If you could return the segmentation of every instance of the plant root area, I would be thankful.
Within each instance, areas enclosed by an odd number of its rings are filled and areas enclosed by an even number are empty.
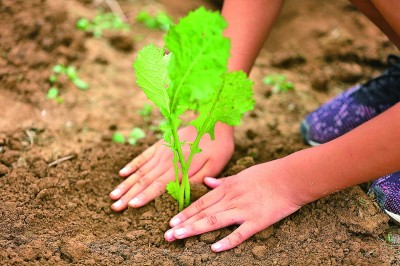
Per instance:
[[[366,193],[368,183],[324,197],[255,235],[234,249],[217,254],[210,251],[210,245],[233,231],[234,226],[171,243],[166,242],[163,237],[169,221],[177,212],[176,204],[167,193],[143,207],[117,213],[111,210],[112,201],[107,194],[121,181],[117,171],[157,140],[157,133],[149,129],[162,118],[155,110],[147,121],[137,113],[149,101],[136,85],[131,65],[139,50],[148,43],[163,46],[163,31],[148,29],[134,20],[140,10],[169,12],[175,20],[201,5],[218,10],[218,3],[204,0],[142,1],[118,1],[132,29],[126,32],[104,32],[100,39],[75,29],[75,23],[79,17],[93,18],[98,8],[109,10],[105,2],[85,0],[38,0],[26,1],[0,0],[0,111],[0,265],[299,265],[400,265],[399,246],[387,241],[387,234],[400,229],[388,219]],[[299,134],[299,124],[305,115],[347,88],[380,73],[385,68],[387,55],[398,51],[378,29],[346,1],[287,0],[272,33],[259,56],[250,77],[255,83],[256,108],[244,116],[243,122],[235,131],[235,154],[220,176],[229,176],[255,164],[276,159],[306,148]],[[87,91],[78,90],[68,80],[61,77],[56,84],[64,101],[60,103],[46,98],[52,67],[58,64],[76,66],[81,79],[91,86]],[[294,90],[278,94],[262,82],[263,77],[273,73],[283,74],[296,85]],[[117,131],[127,135],[133,127],[140,127],[149,134],[135,146],[112,143],[112,134]],[[198,197],[208,190],[198,185],[194,191]]]

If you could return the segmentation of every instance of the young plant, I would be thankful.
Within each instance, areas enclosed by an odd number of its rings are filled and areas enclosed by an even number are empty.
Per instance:
[[[112,137],[112,141],[115,143],[125,144],[127,141],[130,145],[134,146],[136,145],[138,140],[145,138],[146,136],[145,132],[140,128],[138,127],[136,127],[132,129],[126,141],[125,135],[119,132],[115,132]]]
[[[62,104],[63,100],[59,95],[59,90],[55,85],[58,79],[61,75],[66,75],[69,80],[79,89],[83,90],[87,90],[89,86],[88,85],[88,84],[79,78],[76,70],[74,66],[65,66],[61,64],[57,64],[59,65],[56,65],[52,68],[53,74],[49,77],[49,81],[53,86],[48,90],[47,94],[47,98],[49,99],[53,99],[57,102]]]
[[[50,99],[54,100],[58,103],[63,103],[64,99],[63,98],[59,96],[59,92],[58,88],[54,87],[52,87],[48,90],[47,94],[47,98]]]
[[[170,28],[169,27],[173,24],[173,22],[172,18],[165,13],[160,11],[154,16],[152,16],[149,12],[145,11],[141,11],[136,17],[137,21],[142,23],[147,27],[151,29],[160,29],[166,31]]]
[[[253,83],[249,80],[244,72],[227,72],[227,65],[230,49],[230,40],[224,37],[222,33],[228,24],[218,12],[212,12],[199,8],[180,20],[179,24],[171,26],[165,37],[166,49],[171,52],[165,54],[164,48],[158,48],[153,45],[146,46],[140,51],[133,65],[137,79],[137,83],[148,97],[160,110],[167,121],[159,126],[162,131],[165,144],[172,149],[175,174],[175,181],[171,181],[167,186],[167,191],[178,201],[179,211],[190,204],[190,186],[188,174],[194,155],[201,152],[199,145],[201,138],[208,133],[213,141],[215,139],[214,130],[215,126],[218,121],[232,126],[240,124],[241,117],[247,111],[253,109],[254,104],[252,88]],[[189,143],[179,139],[178,129],[182,122],[180,116],[187,111],[193,111],[198,114],[197,118],[190,122],[196,129],[197,135],[194,141]],[[189,145],[190,151],[187,157],[184,156],[182,146]]]
[[[272,86],[272,90],[274,93],[285,92],[294,89],[294,84],[291,82],[287,81],[287,79],[285,75],[281,74],[269,74],[271,75],[267,75],[263,80],[264,84],[271,86]]]
[[[149,104],[145,104],[142,109],[139,110],[138,113],[146,122],[150,120],[150,117],[152,113],[152,106]]]
[[[80,18],[76,24],[76,28],[83,31],[90,32],[97,38],[102,36],[104,30],[130,30],[130,25],[124,22],[121,17],[113,13],[108,13],[98,12],[93,20],[90,20],[86,18]]]

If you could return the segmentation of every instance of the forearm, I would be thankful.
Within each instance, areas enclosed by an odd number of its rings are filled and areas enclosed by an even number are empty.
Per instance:
[[[274,22],[281,8],[283,0],[253,0],[249,1],[245,0],[225,0],[223,5],[222,14],[228,22],[228,27],[225,32],[225,35],[231,39],[231,56],[229,62],[229,70],[244,70],[248,75],[253,65],[255,60],[270,32]]]
[[[285,162],[289,176],[296,177],[292,180],[288,180],[289,184],[295,185],[298,191],[303,191],[301,201],[306,202],[310,202],[330,193],[355,185],[369,181],[390,173],[400,170],[400,140],[399,136],[400,128],[400,103],[399,103],[375,118],[337,139],[322,145],[297,152],[287,157]]]

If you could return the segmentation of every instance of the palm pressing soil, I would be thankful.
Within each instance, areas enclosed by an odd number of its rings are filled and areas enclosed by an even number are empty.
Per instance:
[[[0,99],[1,107],[0,132],[0,265],[64,265],[69,264],[100,265],[317,265],[356,264],[381,265],[399,265],[400,248],[385,241],[388,231],[398,230],[365,193],[365,185],[336,193],[304,207],[298,212],[257,234],[233,250],[216,254],[210,251],[210,244],[233,231],[235,226],[168,244],[163,237],[170,218],[177,213],[176,203],[167,195],[163,195],[144,207],[116,213],[110,209],[111,201],[107,194],[121,181],[117,174],[119,169],[156,140],[156,134],[151,133],[135,147],[115,144],[110,141],[112,133],[117,130],[127,134],[133,126],[142,127],[147,133],[150,123],[142,119],[137,112],[147,101],[140,89],[135,86],[131,64],[141,46],[152,42],[162,46],[162,31],[149,31],[134,21],[134,16],[142,9],[167,11],[176,18],[201,4],[211,8],[218,8],[207,1],[119,1],[133,29],[126,33],[106,33],[103,38],[97,39],[75,30],[74,25],[78,16],[93,17],[97,3],[90,1],[12,1],[0,0],[0,14],[3,25],[0,29]],[[255,82],[256,109],[247,115],[235,134],[236,144],[235,154],[221,176],[232,175],[254,164],[282,157],[305,147],[298,133],[298,125],[305,114],[354,83],[363,81],[384,69],[386,55],[397,51],[371,23],[345,1],[287,1],[275,29],[257,61],[251,77]],[[66,80],[61,80],[60,86],[64,103],[60,105],[44,97],[50,85],[47,80],[53,66],[59,63],[78,66],[81,78],[91,85],[87,92],[77,90]],[[262,77],[270,73],[283,73],[296,85],[295,90],[284,94],[273,94],[270,87],[262,84]],[[205,193],[206,188],[196,186],[197,197]],[[160,120],[159,114],[153,113],[150,121]]]

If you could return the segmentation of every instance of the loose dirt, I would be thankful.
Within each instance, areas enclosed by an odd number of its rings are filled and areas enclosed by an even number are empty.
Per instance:
[[[142,9],[167,11],[176,18],[203,4],[216,10],[217,5],[204,1],[119,1],[132,27],[132,31],[121,33],[109,32],[97,39],[76,30],[75,23],[79,17],[94,17],[97,6],[96,1],[52,1],[46,0],[20,1],[0,0],[0,98],[1,108],[0,133],[0,265],[118,265],[350,265],[400,265],[400,247],[386,242],[387,233],[400,231],[365,193],[366,184],[333,194],[304,207],[294,214],[259,233],[232,250],[216,254],[210,250],[210,245],[233,231],[235,226],[168,244],[163,237],[171,217],[178,212],[176,204],[168,195],[163,195],[144,207],[118,213],[111,211],[108,193],[121,181],[117,174],[120,168],[158,139],[152,132],[136,146],[121,145],[110,142],[113,131],[128,133],[133,126],[138,126],[149,132],[150,123],[162,119],[158,113],[153,113],[148,123],[137,113],[148,101],[135,83],[131,64],[138,50],[148,43],[163,44],[162,31],[150,31],[134,21],[135,15]],[[384,68],[387,54],[397,52],[384,35],[346,1],[303,1],[287,0],[274,30],[256,62],[251,77],[255,82],[256,109],[247,114],[235,133],[236,144],[234,156],[221,176],[232,175],[254,164],[276,159],[305,148],[298,131],[299,123],[306,114],[341,91],[378,73]],[[78,67],[80,77],[91,85],[89,91],[79,91],[65,79],[58,84],[65,103],[59,104],[46,98],[46,93],[51,84],[47,81],[53,66],[61,63]],[[269,73],[283,73],[295,84],[295,90],[282,94],[273,94],[270,88],[262,83],[262,78]],[[205,187],[194,187],[198,197],[205,192]]]

